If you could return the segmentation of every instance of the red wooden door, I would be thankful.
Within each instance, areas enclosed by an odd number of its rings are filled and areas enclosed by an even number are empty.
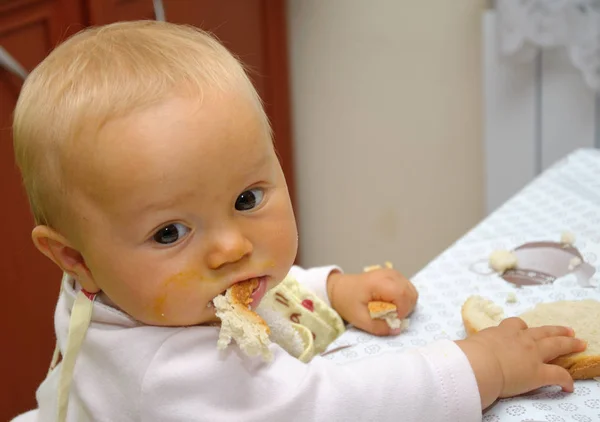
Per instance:
[[[89,23],[92,25],[102,25],[119,21],[150,19],[155,19],[153,0],[87,0],[89,15]]]
[[[7,420],[19,413],[35,406],[35,390],[44,377],[48,367],[54,345],[53,314],[59,291],[61,273],[52,263],[35,249],[30,238],[33,221],[14,161],[11,130],[12,114],[22,83],[22,79],[1,67],[0,72],[0,188],[1,202],[0,213],[3,237],[0,243],[0,275],[5,296],[0,312],[0,330],[2,334],[0,368],[2,379],[0,389],[0,420]],[[0,3],[0,45],[28,70],[32,69],[69,33],[82,28],[80,7],[76,0],[13,0]]]

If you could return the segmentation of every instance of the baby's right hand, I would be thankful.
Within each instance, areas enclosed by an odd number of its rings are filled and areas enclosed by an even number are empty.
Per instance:
[[[528,328],[525,322],[517,317],[504,320],[498,327],[489,328],[456,343],[466,355],[475,374],[481,396],[482,408],[486,408],[497,399],[522,394],[543,386],[552,385],[560,385],[564,391],[573,392],[573,381],[567,369],[546,363],[560,356],[583,351],[586,347],[586,343],[573,337],[574,333],[572,329],[566,327],[550,326]]]

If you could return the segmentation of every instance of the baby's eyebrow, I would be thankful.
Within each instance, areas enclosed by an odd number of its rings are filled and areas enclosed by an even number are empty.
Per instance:
[[[270,162],[271,158],[268,153],[265,153],[255,157],[250,157],[244,160],[241,164],[236,167],[238,172],[235,178],[237,179],[237,183],[255,183],[256,181],[251,179],[255,176],[257,172],[267,167]],[[246,186],[242,186],[245,188]]]
[[[183,199],[192,195],[194,191],[190,190],[187,190],[181,193],[164,199],[155,201],[151,201],[141,206],[138,211],[141,215],[142,214],[152,211],[165,210],[163,209],[173,208],[176,204],[180,203]]]
[[[255,171],[264,167],[270,162],[271,158],[270,154],[266,153],[260,155],[257,159],[253,160],[251,164],[248,168],[252,171]],[[279,159],[277,152],[276,155]]]

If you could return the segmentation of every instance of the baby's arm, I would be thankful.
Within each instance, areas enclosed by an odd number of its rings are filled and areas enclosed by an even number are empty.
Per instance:
[[[487,407],[498,398],[518,395],[546,385],[559,385],[566,391],[573,391],[573,381],[566,369],[546,363],[559,356],[584,350],[585,343],[573,337],[573,331],[564,327],[543,327],[529,329],[521,319],[512,318],[505,321],[497,327],[487,329],[467,339],[455,342],[467,357],[477,382],[483,408]],[[357,275],[345,275],[335,272],[330,273],[328,284],[329,296],[334,307],[345,319],[357,326],[375,334],[389,334],[389,328],[370,325],[361,313],[368,315],[366,304],[369,300],[384,300],[396,303],[402,318],[412,310],[417,299],[416,291],[410,282],[394,271],[386,269]],[[312,280],[313,284],[319,280]]]
[[[401,354],[388,354],[343,365],[339,365],[318,356],[308,364],[301,363],[277,346],[271,345],[275,359],[270,365],[247,357],[234,347],[221,354],[215,348],[217,332],[209,339],[207,327],[190,327],[169,338],[155,356],[144,378],[139,404],[141,420],[167,422],[185,420],[236,421],[326,421],[399,420],[410,422],[450,420],[454,421],[473,422],[481,420],[481,406],[476,381],[465,356],[452,341],[440,341],[425,348]]]
[[[584,350],[586,346],[584,342],[573,337],[574,333],[570,328],[552,326],[529,328],[520,318],[510,318],[505,320],[497,327],[489,328],[456,343],[468,358],[476,378],[483,408],[487,407],[498,398],[514,396],[548,385],[560,385],[564,391],[573,392],[573,381],[567,370],[556,365],[546,364],[559,356]]]
[[[333,274],[341,274],[342,270],[336,266],[327,266],[308,268],[306,269],[298,266],[294,266],[289,270],[289,275],[296,279],[301,284],[310,290],[315,294],[329,306],[331,305],[327,290],[327,284],[329,277]]]
[[[418,297],[418,292],[411,282],[395,270],[387,268],[358,274],[344,274],[338,267],[331,266],[306,269],[293,266],[289,273],[299,282],[314,292],[330,306],[346,321],[354,326],[372,334],[381,336],[393,334],[398,334],[398,330],[391,330],[388,324],[382,320],[375,320],[371,318],[367,306],[370,301],[383,301],[393,303],[398,308],[398,315],[400,319],[404,318],[414,310]]]

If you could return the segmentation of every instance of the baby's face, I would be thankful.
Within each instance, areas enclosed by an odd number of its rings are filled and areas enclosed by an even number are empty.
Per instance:
[[[206,93],[202,104],[188,99],[176,98],[108,123],[101,131],[91,151],[84,157],[79,156],[78,175],[74,206],[80,218],[76,223],[80,234],[80,251],[97,287],[122,310],[144,323],[156,325],[195,325],[215,320],[214,310],[208,306],[212,299],[237,282],[260,276],[270,289],[284,278],[292,265],[297,251],[297,232],[285,179],[267,131],[250,102],[240,95]]]

